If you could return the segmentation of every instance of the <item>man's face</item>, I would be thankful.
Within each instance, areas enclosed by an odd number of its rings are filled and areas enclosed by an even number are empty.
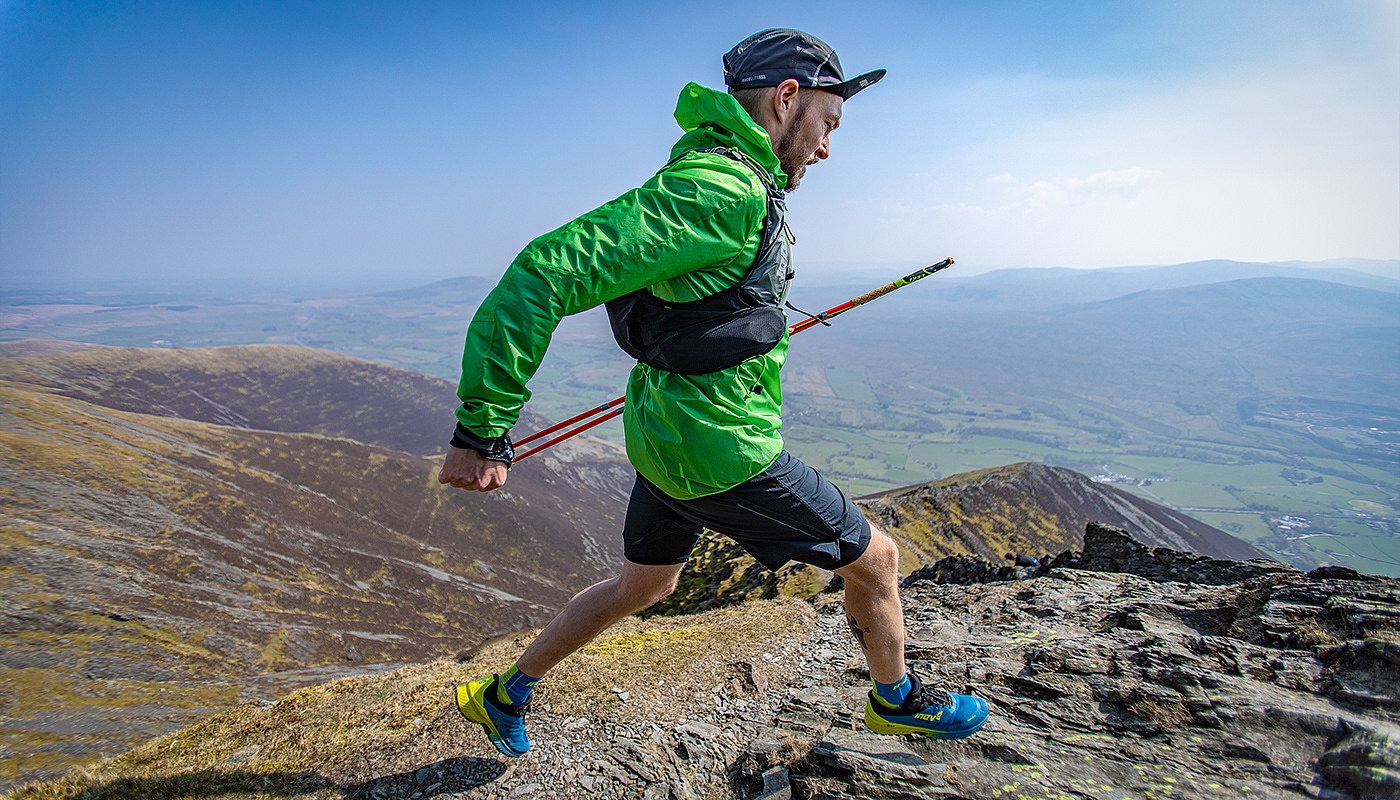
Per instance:
[[[814,89],[801,89],[798,98],[798,108],[779,138],[775,147],[775,152],[788,179],[785,191],[790,192],[796,189],[808,166],[829,156],[829,134],[839,126],[842,112],[842,98],[836,94]]]

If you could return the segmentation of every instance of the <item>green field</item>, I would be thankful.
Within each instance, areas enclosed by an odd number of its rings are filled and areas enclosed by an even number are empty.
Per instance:
[[[1069,467],[1114,484],[1127,491],[1186,513],[1245,539],[1271,555],[1304,568],[1327,563],[1345,564],[1364,572],[1400,575],[1400,471],[1328,458],[1309,458],[1279,453],[1275,445],[1251,447],[1197,421],[1190,434],[1167,437],[1134,424],[1132,415],[1076,407],[1072,399],[1052,409],[1041,399],[1036,410],[964,396],[941,400],[925,412],[911,406],[851,406],[861,394],[848,371],[834,371],[842,385],[830,387],[835,399],[790,392],[786,401],[796,412],[784,431],[791,451],[826,472],[853,493],[868,493],[1017,461],[1033,461]],[[1086,422],[1078,428],[1065,422],[1078,416]],[[846,422],[855,414],[864,417],[858,426]]]

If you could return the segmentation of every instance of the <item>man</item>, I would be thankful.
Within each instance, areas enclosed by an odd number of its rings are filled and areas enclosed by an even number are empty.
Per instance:
[[[675,116],[685,132],[672,150],[670,162],[641,187],[535,240],[517,257],[475,315],[466,336],[457,429],[438,480],[463,489],[489,491],[504,484],[512,453],[507,434],[528,394],[524,384],[534,374],[560,318],[606,302],[618,343],[640,361],[629,377],[624,417],[627,454],[638,473],[623,530],[625,560],[618,576],[582,591],[550,622],[510,670],[456,687],[457,706],[507,756],[520,756],[531,746],[522,723],[532,687],[549,669],[625,616],[641,611],[671,593],[702,527],[728,535],[772,570],[794,559],[834,571],[844,579],[847,616],[873,677],[864,720],[875,732],[959,738],[980,730],[988,711],[982,699],[926,688],[904,665],[904,625],[898,590],[898,551],[889,537],[869,524],[842,492],[782,448],[779,373],[788,345],[782,306],[791,274],[783,192],[795,189],[808,167],[829,156],[831,133],[840,123],[843,101],[885,75],[880,69],[846,81],[834,50],[813,36],[794,30],[766,30],[747,38],[723,57],[729,95],[691,83],[682,90]]]

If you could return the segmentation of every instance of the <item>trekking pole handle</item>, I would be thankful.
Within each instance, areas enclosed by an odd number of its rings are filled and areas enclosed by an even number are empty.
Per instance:
[[[942,261],[911,273],[889,284],[873,290],[850,301],[849,308],[853,308],[862,305],[915,281],[919,280],[949,267],[953,264],[953,259],[947,258]]]
[[[942,261],[911,273],[897,280],[873,290],[813,317],[793,325],[789,330],[790,336],[827,320],[853,308],[860,306],[902,287],[947,268],[953,264],[953,259],[947,258]]]

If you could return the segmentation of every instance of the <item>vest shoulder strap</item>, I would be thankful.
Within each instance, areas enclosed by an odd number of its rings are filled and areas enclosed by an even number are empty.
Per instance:
[[[662,169],[670,168],[689,155],[696,153],[715,153],[723,155],[743,164],[756,174],[770,193],[776,190],[776,179],[774,175],[760,164],[751,156],[739,148],[717,146],[715,147],[690,150],[680,154],[667,163]]]

